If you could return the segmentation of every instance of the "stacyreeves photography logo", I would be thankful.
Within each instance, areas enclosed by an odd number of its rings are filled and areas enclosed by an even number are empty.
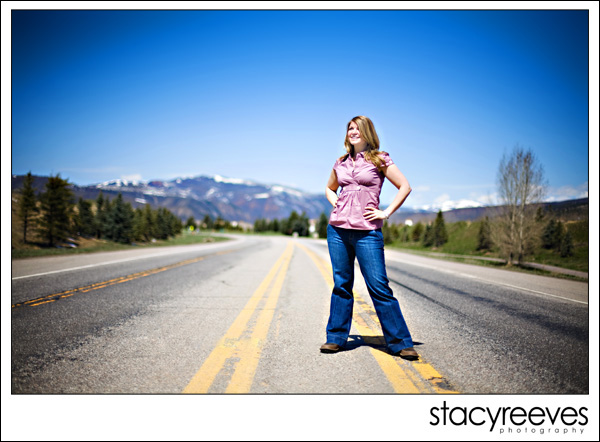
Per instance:
[[[488,428],[490,432],[496,431],[500,434],[531,434],[535,435],[548,434],[583,434],[584,428],[588,422],[587,407],[576,408],[572,407],[547,407],[537,406],[526,409],[522,407],[501,407],[497,408],[481,407],[450,407],[445,400],[442,407],[432,407],[430,411],[431,419],[429,423],[433,426],[443,425],[462,426],[474,426]]]

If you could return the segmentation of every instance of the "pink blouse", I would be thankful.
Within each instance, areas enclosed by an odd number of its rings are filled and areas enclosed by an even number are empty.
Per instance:
[[[335,207],[331,213],[329,223],[334,226],[347,229],[370,230],[380,229],[383,225],[384,220],[377,220],[369,221],[365,219],[364,214],[367,207],[379,208],[379,198],[382,186],[385,179],[384,174],[371,163],[364,158],[364,153],[360,152],[356,156],[354,163],[349,156],[337,160],[333,167],[339,184],[342,188]],[[379,152],[386,167],[394,163],[387,153]]]

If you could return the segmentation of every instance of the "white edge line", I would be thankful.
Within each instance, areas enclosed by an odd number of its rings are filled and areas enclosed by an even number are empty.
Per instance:
[[[155,254],[141,256],[118,260],[111,261],[92,264],[64,269],[62,269],[35,274],[12,277],[11,280],[16,280],[29,278],[48,275],[53,274],[66,272],[101,266],[114,264],[137,260],[178,254],[188,252],[185,250],[178,250],[176,251],[169,251],[161,253],[153,253]],[[232,242],[227,242],[226,246],[227,245],[231,245],[235,240],[230,241]],[[225,243],[222,245],[225,246]]]
[[[114,264],[125,262],[154,257],[161,256],[161,254],[153,254],[144,256],[112,261],[98,263],[82,266],[74,267],[66,269],[63,269],[34,274],[14,277],[13,276],[12,280],[16,280],[41,276],[52,274],[65,272],[95,267]]]
[[[396,258],[385,258],[392,261],[399,262],[404,264],[417,266],[451,274],[468,278],[474,279],[494,285],[500,285],[520,290],[564,300],[583,304],[588,306],[588,302],[581,301],[547,293],[534,290],[509,284],[495,281],[493,281],[476,276],[453,271],[445,269],[441,269],[437,267],[419,263],[409,262],[404,261]]]

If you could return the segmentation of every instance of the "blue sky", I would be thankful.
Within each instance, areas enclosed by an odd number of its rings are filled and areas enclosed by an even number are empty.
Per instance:
[[[76,184],[91,184],[118,178],[169,179],[181,176],[217,175],[291,186],[309,192],[322,193],[335,159],[342,154],[346,123],[357,114],[371,117],[381,138],[381,149],[388,152],[414,188],[406,207],[433,206],[462,199],[496,203],[496,174],[501,157],[516,145],[532,149],[545,170],[549,201],[588,196],[588,10],[472,11],[383,10],[379,11],[39,11],[12,11],[12,174],[58,174]],[[390,203],[396,190],[387,182],[381,197],[383,205]]]

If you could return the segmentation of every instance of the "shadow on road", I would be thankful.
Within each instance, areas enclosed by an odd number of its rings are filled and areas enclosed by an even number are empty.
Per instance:
[[[349,335],[348,340],[346,344],[342,349],[342,351],[350,351],[363,346],[367,346],[386,353],[390,353],[388,349],[386,344],[385,339],[382,335],[378,336],[369,336],[353,335]],[[418,342],[413,342],[414,346],[422,345],[422,343]]]

